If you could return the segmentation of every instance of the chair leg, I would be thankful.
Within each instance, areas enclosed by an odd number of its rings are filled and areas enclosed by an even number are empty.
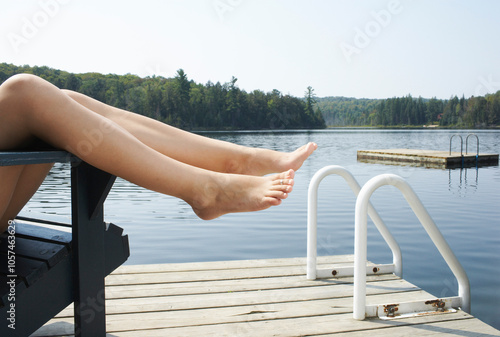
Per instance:
[[[75,336],[79,337],[96,336],[105,336],[106,332],[105,303],[105,293],[104,280],[105,274],[104,251],[104,234],[105,228],[103,216],[103,203],[116,177],[93,167],[84,162],[73,164],[71,171],[72,199],[73,247],[74,256],[73,263],[73,269],[75,292],[74,310],[75,314]]]

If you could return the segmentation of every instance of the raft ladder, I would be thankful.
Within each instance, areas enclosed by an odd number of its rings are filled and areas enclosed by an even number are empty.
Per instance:
[[[476,165],[478,164],[479,158],[479,139],[477,135],[473,133],[471,133],[466,136],[466,151],[465,155],[468,155],[468,140],[471,136],[476,138]],[[461,144],[461,148],[462,166],[464,166],[463,142],[463,139],[461,135],[455,134],[450,137],[450,141],[449,154],[451,156],[452,145],[452,141],[454,137],[459,137],[460,139]]]
[[[469,137],[474,136],[476,139],[477,150],[476,153],[476,159],[478,158],[479,154],[479,140],[477,135],[472,133],[470,134],[468,134],[466,138],[466,156],[468,153],[468,141]]]

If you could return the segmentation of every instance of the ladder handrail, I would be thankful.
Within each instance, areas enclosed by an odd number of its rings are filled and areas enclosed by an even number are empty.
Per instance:
[[[316,279],[317,239],[317,195],[319,184],[326,176],[334,174],[338,175],[345,179],[349,186],[357,197],[361,189],[360,185],[349,171],[342,167],[337,165],[331,165],[321,169],[313,176],[309,185],[308,194],[307,239],[307,279]],[[368,204],[368,213],[382,236],[392,251],[394,268],[394,274],[402,278],[402,255],[399,245],[390,232],[385,224],[371,204]]]
[[[476,137],[477,143],[477,149],[476,158],[479,154],[479,140],[477,135],[473,133],[471,133],[467,135],[466,140],[466,154],[468,154],[468,139],[471,135],[472,136]]]
[[[451,155],[452,141],[452,139],[456,136],[460,137],[461,145],[461,154],[463,157],[463,139],[461,135],[455,134],[450,137],[450,142],[449,155]]]
[[[400,190],[415,214],[419,220],[457,279],[459,287],[458,294],[461,299],[461,304],[462,310],[468,313],[470,312],[470,285],[469,280],[465,271],[441,233],[418,197],[408,183],[402,178],[396,175],[390,174],[383,174],[370,179],[363,187],[359,193],[356,203],[355,210],[355,249],[354,282],[353,316],[355,319],[361,320],[365,318],[366,312],[366,274],[365,270],[367,261],[367,215],[370,202],[369,200],[374,191],[380,187],[386,185],[391,185],[396,187]]]

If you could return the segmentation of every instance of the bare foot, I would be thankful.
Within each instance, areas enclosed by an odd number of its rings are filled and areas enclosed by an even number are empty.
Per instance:
[[[186,200],[192,207],[194,211],[201,219],[208,220],[216,218],[227,213],[259,211],[274,206],[280,205],[283,199],[287,198],[288,194],[293,190],[294,178],[295,171],[289,170],[272,176],[260,177],[246,175],[224,174],[215,173],[210,182],[200,186],[200,191],[195,192],[196,198],[192,201]]]
[[[289,153],[282,153],[281,158],[278,158],[275,164],[275,170],[278,172],[289,169],[296,171],[301,167],[304,162],[318,147],[316,143],[310,142],[300,147],[294,151]]]
[[[261,176],[271,173],[282,172],[290,169],[297,171],[308,157],[318,148],[317,144],[310,142],[300,147],[292,152],[282,152],[265,149],[258,149],[256,148],[248,149],[248,154],[246,158],[238,158],[231,162],[227,172],[232,173]]]

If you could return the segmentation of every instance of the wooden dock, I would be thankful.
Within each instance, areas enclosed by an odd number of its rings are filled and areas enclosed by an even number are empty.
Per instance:
[[[359,321],[352,319],[353,285],[352,277],[317,280],[307,280],[305,276],[306,258],[281,259],[121,266],[106,279],[107,336],[149,336],[316,336],[357,336],[361,335],[378,336],[440,336],[444,335],[463,336],[500,336],[499,331],[462,311],[390,320],[370,319]],[[414,300],[424,300],[434,297],[412,284],[391,274],[367,276],[367,304],[395,303]],[[67,336],[73,334],[73,308],[69,306],[32,336]],[[327,267],[353,265],[353,255],[342,256],[318,257],[318,266]],[[89,301],[89,307],[100,309],[98,301]]]
[[[499,161],[499,155],[482,153],[476,154],[464,154],[460,152],[438,151],[432,150],[407,149],[382,149],[378,150],[357,150],[357,157],[358,161],[370,163],[375,163],[403,165],[412,165],[436,168],[451,168],[498,165]]]

